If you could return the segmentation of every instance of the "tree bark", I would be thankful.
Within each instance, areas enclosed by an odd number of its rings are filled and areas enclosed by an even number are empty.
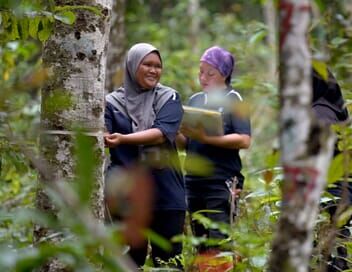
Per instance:
[[[78,5],[93,6],[102,11],[100,16],[86,9],[75,9],[76,20],[73,26],[64,24],[58,21],[55,22],[53,35],[44,43],[43,54],[43,65],[48,70],[50,78],[42,89],[41,123],[42,133],[40,138],[41,154],[45,160],[49,162],[52,172],[51,177],[40,176],[42,183],[48,183],[60,180],[70,181],[74,179],[75,157],[74,151],[75,129],[80,128],[88,136],[93,138],[93,147],[97,160],[94,171],[96,179],[91,199],[92,212],[96,218],[103,220],[104,215],[103,174],[103,165],[104,143],[103,139],[104,119],[104,93],[106,58],[112,0],[54,0],[56,6],[70,5],[74,6]],[[40,185],[37,196],[37,208],[55,214],[55,208]],[[53,231],[37,225],[34,234],[37,242],[51,235]],[[44,266],[41,271],[62,271],[65,269],[57,262],[53,261]]]
[[[352,2],[348,0],[344,0],[343,3],[344,7],[346,10],[348,14],[349,18],[349,19],[352,23]]]
[[[263,4],[263,9],[264,19],[266,24],[268,28],[268,32],[267,41],[269,47],[272,53],[272,59],[271,57],[268,63],[268,70],[269,78],[272,82],[276,82],[276,75],[275,77],[277,67],[276,46],[276,8],[275,8],[273,0],[266,0]]]
[[[274,272],[285,271],[308,271],[309,261],[312,248],[312,236],[318,209],[320,196],[324,186],[326,174],[332,154],[334,138],[329,130],[315,121],[311,112],[311,63],[310,54],[307,43],[307,28],[309,23],[310,5],[310,0],[280,0],[280,75],[279,73],[281,106],[280,117],[280,129],[281,161],[284,171],[284,180],[282,206],[276,236],[273,242],[268,271]]]
[[[107,63],[106,78],[105,87],[108,92],[110,92],[116,87],[121,85],[123,81],[124,58],[126,41],[125,24],[125,20],[126,0],[115,0],[113,5],[112,12],[112,16],[108,50],[107,59]]]
[[[190,20],[189,37],[192,53],[198,55],[199,53],[198,42],[198,38],[200,31],[200,20],[197,13],[200,7],[200,5],[199,0],[189,0],[188,11],[188,16]]]

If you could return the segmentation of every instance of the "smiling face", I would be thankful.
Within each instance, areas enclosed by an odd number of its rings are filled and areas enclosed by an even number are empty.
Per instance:
[[[136,77],[136,80],[142,89],[151,89],[155,87],[159,81],[161,76],[162,68],[162,64],[158,54],[154,52],[152,52],[144,57],[140,63],[137,69],[135,77]]]
[[[219,88],[223,88],[227,87],[225,82],[226,78],[222,76],[218,70],[209,64],[205,62],[201,61],[200,63],[199,72],[199,81],[203,91],[207,91],[213,89]]]

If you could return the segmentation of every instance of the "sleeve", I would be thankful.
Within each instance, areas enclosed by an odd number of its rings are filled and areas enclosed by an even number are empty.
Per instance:
[[[188,100],[187,106],[197,107],[201,107],[200,108],[204,107],[204,102],[205,96],[204,98],[204,93],[200,92],[193,94]]]
[[[246,134],[250,136],[251,134],[251,129],[250,122],[249,118],[239,117],[238,115],[234,114],[232,114],[231,117],[232,121],[232,125],[234,132],[234,133],[241,134]]]
[[[182,106],[179,95],[177,93],[176,97],[171,97],[160,110],[157,114],[156,118],[152,127],[152,128],[156,128],[160,129],[163,134],[170,142],[174,141],[182,120],[183,112]]]
[[[111,104],[107,102],[106,103],[104,116],[105,122],[105,126],[107,130],[109,133],[113,133],[113,109]]]
[[[323,104],[315,104],[317,105],[313,105],[313,110],[317,119],[329,125],[338,123],[339,121],[335,113],[330,107],[322,105]]]
[[[250,120],[248,116],[243,116],[239,114],[233,113],[231,113],[231,120],[233,131],[234,133],[241,134],[251,135],[251,129]],[[237,103],[238,104],[243,103],[242,98],[238,92],[234,91],[233,90],[230,94],[230,98],[233,103]]]

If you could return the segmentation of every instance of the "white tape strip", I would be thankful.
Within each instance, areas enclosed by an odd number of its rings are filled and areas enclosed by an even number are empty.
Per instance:
[[[43,134],[60,135],[75,135],[79,133],[74,131],[58,130],[42,130],[41,133]],[[105,135],[103,131],[98,131],[96,132],[79,132],[82,133],[83,135],[97,137]]]

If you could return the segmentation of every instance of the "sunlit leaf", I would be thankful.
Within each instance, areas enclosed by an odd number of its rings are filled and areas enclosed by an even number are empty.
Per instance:
[[[158,246],[162,249],[166,251],[167,251],[171,250],[171,246],[170,242],[158,234],[150,230],[145,230],[144,232],[146,236],[150,238],[151,242],[152,242]]]
[[[76,15],[71,11],[61,11],[57,13],[54,16],[55,19],[62,22],[66,24],[72,25],[75,21],[76,19]]]
[[[52,26],[48,18],[44,17],[40,21],[42,28],[38,33],[38,38],[41,42],[45,42],[50,36],[52,32]]]
[[[334,157],[334,158],[332,161],[328,171],[327,180],[328,183],[333,183],[337,181],[343,177],[344,171],[343,154],[341,153]]]
[[[29,34],[32,38],[37,39],[38,29],[39,24],[40,20],[40,18],[38,17],[34,17],[29,20]]]
[[[20,38],[19,32],[18,29],[18,21],[16,17],[15,16],[11,16],[11,35],[10,33],[11,40],[15,40]]]
[[[342,227],[346,225],[350,219],[352,215],[352,207],[350,207],[340,215],[337,222],[337,227],[341,228]]]
[[[326,81],[328,80],[328,71],[327,64],[321,61],[316,60],[312,60],[312,64],[315,71]]]
[[[249,42],[252,45],[254,45],[260,42],[266,37],[267,33],[267,31],[265,30],[260,30],[250,37]]]
[[[26,40],[28,38],[29,34],[29,19],[26,17],[20,19],[20,33],[21,39]]]

